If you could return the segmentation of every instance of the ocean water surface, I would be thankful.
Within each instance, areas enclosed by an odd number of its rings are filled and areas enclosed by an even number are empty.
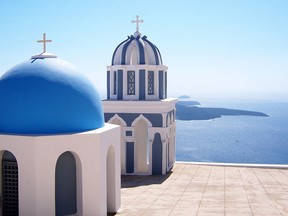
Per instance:
[[[213,120],[183,121],[177,120],[176,124],[177,128],[176,147],[176,161],[203,162],[232,163],[274,164],[288,164],[288,103],[284,102],[211,102],[200,102],[202,107],[216,107],[240,109],[252,111],[259,111],[267,114],[271,117],[237,116],[225,116]]]

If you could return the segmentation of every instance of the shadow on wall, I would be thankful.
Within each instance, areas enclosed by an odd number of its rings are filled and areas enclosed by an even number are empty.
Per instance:
[[[147,185],[158,184],[162,184],[165,180],[169,178],[169,177],[172,173],[172,171],[171,171],[164,175],[122,175],[121,178],[121,188],[128,188],[142,186]]]

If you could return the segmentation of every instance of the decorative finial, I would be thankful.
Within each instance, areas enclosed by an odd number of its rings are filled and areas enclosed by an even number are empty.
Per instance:
[[[52,58],[56,58],[57,56],[53,54],[47,53],[46,50],[46,43],[48,42],[52,42],[52,40],[46,40],[46,33],[43,33],[43,39],[41,40],[37,40],[38,43],[43,43],[43,51],[42,53],[31,57],[33,59],[37,59]]]
[[[139,23],[143,23],[145,21],[141,19],[142,20],[139,20],[139,16],[137,14],[136,19],[137,20],[133,20],[130,22],[135,23],[136,23],[136,32],[139,32]]]

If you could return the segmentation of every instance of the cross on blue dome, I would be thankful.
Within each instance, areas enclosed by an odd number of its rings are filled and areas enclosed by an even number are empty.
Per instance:
[[[66,62],[57,58],[51,58],[38,58],[27,61],[15,66],[3,75],[0,79],[0,133],[9,134],[51,134],[70,133],[87,131],[97,129],[104,126],[104,119],[101,99],[94,85],[73,66]]]

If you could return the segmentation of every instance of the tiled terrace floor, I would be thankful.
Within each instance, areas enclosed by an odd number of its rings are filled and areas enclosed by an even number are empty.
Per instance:
[[[241,167],[219,166],[199,165],[176,163],[171,173],[165,176],[122,176],[121,203],[121,210],[115,215],[145,215],[149,216],[156,215],[163,216],[168,215],[172,216],[213,215],[229,215],[233,216],[242,215],[263,215],[267,216],[288,215],[288,169],[276,169]]]

